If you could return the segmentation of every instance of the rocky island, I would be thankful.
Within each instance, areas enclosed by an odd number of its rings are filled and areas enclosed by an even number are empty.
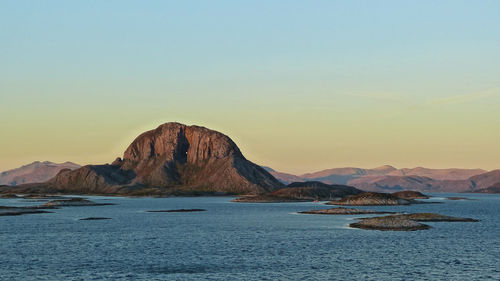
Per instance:
[[[0,216],[15,216],[29,214],[36,214],[51,213],[51,212],[43,210],[39,208],[21,207],[2,207],[4,206],[0,207]]]
[[[429,196],[417,191],[407,190],[405,191],[401,191],[392,193],[392,195],[393,195],[399,198],[406,199],[429,199]]]
[[[331,215],[350,215],[369,214],[386,214],[395,213],[393,212],[386,212],[378,211],[366,210],[350,208],[337,207],[337,208],[313,210],[298,212],[301,214],[310,214]]]
[[[68,199],[59,199],[50,201],[40,206],[43,207],[59,207],[78,206],[96,206],[115,205],[111,203],[98,203],[88,200],[84,198],[70,198]]]
[[[171,213],[188,212],[200,212],[207,211],[204,209],[175,209],[171,210],[149,210],[145,212],[154,213]]]
[[[22,197],[15,194],[9,193],[5,193],[7,194],[0,194],[0,199],[11,199],[22,198]]]
[[[298,182],[292,183],[285,187],[273,192],[261,195],[253,196],[247,196],[239,198],[233,200],[233,202],[264,203],[293,202],[306,202],[318,200],[331,200],[335,198],[342,198],[348,195],[360,194],[362,191],[350,186],[340,185],[331,185],[315,181],[309,182]]]
[[[411,231],[429,229],[430,226],[411,220],[400,217],[394,216],[388,216],[386,217],[367,218],[363,219],[359,222],[349,224],[350,227],[363,229],[370,230],[395,231]]]
[[[367,218],[363,218],[358,222],[349,224],[350,227],[372,230],[381,230],[385,231],[389,230],[396,231],[410,231],[428,229],[431,227],[427,225],[419,222],[477,222],[478,220],[467,218],[454,217],[431,213],[417,213],[415,214],[409,214],[393,215],[381,217]]]
[[[392,194],[385,193],[369,192],[365,192],[360,194],[349,196],[339,200],[331,201],[325,204],[330,205],[337,205],[360,206],[388,205],[408,205],[416,202],[412,199],[406,199],[400,198]]]
[[[25,206],[21,207],[9,206],[0,206],[0,216],[14,216],[28,214],[35,214],[52,213],[48,211],[45,211],[45,209],[53,209],[56,207],[46,206]]]
[[[102,217],[89,217],[80,219],[78,219],[83,221],[94,220],[108,220],[112,218]]]

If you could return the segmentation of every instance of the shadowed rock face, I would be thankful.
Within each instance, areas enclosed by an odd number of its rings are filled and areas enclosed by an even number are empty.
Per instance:
[[[125,194],[148,188],[156,188],[168,193],[168,189],[199,190],[240,194],[258,194],[275,190],[283,186],[280,182],[262,168],[245,159],[236,144],[226,135],[198,126],[188,126],[177,123],[166,123],[153,130],[144,133],[137,137],[126,150],[122,159],[118,158],[110,165],[89,165],[73,171],[63,170],[54,178],[41,186],[48,191],[57,191],[81,193],[104,193]],[[33,187],[25,186],[32,192]]]
[[[131,183],[135,176],[135,173],[131,170],[123,170],[119,165],[88,165],[76,170],[61,170],[58,175],[46,183],[45,186],[58,190],[69,192],[73,191],[77,193],[116,193],[120,191],[122,185],[126,185]]]

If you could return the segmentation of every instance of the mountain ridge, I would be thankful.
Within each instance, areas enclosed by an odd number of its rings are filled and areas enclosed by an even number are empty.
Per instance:
[[[500,182],[500,170],[487,171],[482,169],[462,169],[458,168],[440,169],[435,169],[420,167],[398,169],[389,165],[385,165],[379,167],[368,169],[352,167],[336,168],[323,170],[316,172],[303,174],[298,176],[273,170],[271,174],[284,183],[288,184],[291,178],[294,181],[318,181],[330,184],[340,184],[353,186],[362,190],[382,192],[390,192],[408,190],[415,190],[429,192],[492,192],[496,190],[496,184]]]

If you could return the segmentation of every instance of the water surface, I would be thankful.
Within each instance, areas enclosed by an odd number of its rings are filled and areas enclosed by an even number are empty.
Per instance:
[[[318,203],[231,203],[229,197],[155,198],[87,197],[94,201],[118,204],[113,206],[71,207],[54,210],[54,214],[41,214],[10,217],[0,217],[0,279],[7,280],[257,280],[500,280],[500,195],[465,194],[435,194],[432,200],[444,203],[400,206],[359,207],[374,210],[417,212],[435,212],[447,215],[476,218],[482,221],[475,223],[452,222],[426,223],[434,227],[428,230],[410,232],[372,231],[348,228],[348,224],[359,216],[301,215],[296,212],[317,208],[332,208]],[[146,210],[178,209],[200,208],[208,211],[189,213],[147,213]],[[19,199],[0,199],[0,205],[27,205],[40,204]],[[443,200],[448,196],[462,196],[476,200],[458,201]],[[108,217],[112,220],[84,221],[78,220],[87,217]]]

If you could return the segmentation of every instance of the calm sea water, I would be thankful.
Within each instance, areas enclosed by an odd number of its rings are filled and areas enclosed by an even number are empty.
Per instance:
[[[347,226],[356,216],[298,215],[298,211],[332,207],[313,203],[252,204],[230,203],[230,197],[169,198],[139,198],[87,197],[96,202],[110,202],[118,205],[93,207],[68,207],[56,210],[54,214],[41,214],[12,217],[0,217],[0,280],[316,280],[500,280],[500,195],[436,194],[432,200],[444,202],[439,204],[385,207],[368,207],[366,209],[414,212],[436,212],[447,215],[470,217],[482,220],[477,223],[427,223],[434,227],[429,230],[410,232],[388,232],[351,229]],[[207,212],[191,213],[147,213],[146,210],[172,209],[179,208],[204,208]],[[0,199],[0,205],[26,205],[35,204],[16,199]],[[444,196],[463,196],[476,200],[464,201],[444,200]],[[82,221],[78,219],[92,216],[109,217],[112,220]]]

